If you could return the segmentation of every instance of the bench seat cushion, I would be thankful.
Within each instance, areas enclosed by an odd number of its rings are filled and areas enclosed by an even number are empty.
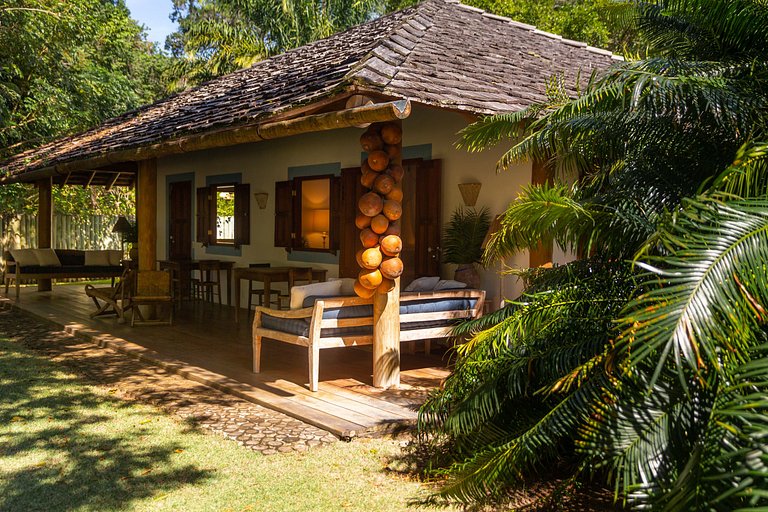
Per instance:
[[[88,276],[96,276],[94,277],[116,274],[120,274],[123,269],[119,266],[96,266],[74,265],[65,265],[57,267],[36,265],[34,266],[22,266],[20,269],[22,274],[82,274]]]
[[[464,298],[448,299],[426,299],[401,303],[400,314],[426,313],[474,308],[475,299]],[[263,328],[306,337],[309,335],[310,318],[283,318],[262,314],[261,320]],[[368,317],[372,316],[372,305],[361,305],[342,308],[333,308],[324,310],[323,319],[342,319]],[[320,337],[357,336],[372,335],[372,326],[364,326],[362,327],[350,327],[327,329],[322,329]],[[405,331],[426,328],[442,327],[458,323],[461,319],[447,319],[416,322],[408,322],[401,325],[401,330]],[[304,303],[305,307],[311,307],[319,297],[308,297]]]

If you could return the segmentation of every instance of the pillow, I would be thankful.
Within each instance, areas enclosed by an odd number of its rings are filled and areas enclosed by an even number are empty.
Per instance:
[[[19,267],[34,266],[39,265],[38,260],[36,256],[35,249],[11,249],[10,252],[14,260]]]
[[[419,292],[432,291],[437,284],[440,280],[440,276],[433,276],[431,277],[424,277],[418,278],[413,281],[406,287],[405,292]]]
[[[343,296],[355,296],[354,285],[356,279],[352,278],[329,278],[328,281],[341,281],[341,287],[340,294]]]
[[[434,288],[433,291],[444,290],[459,289],[466,288],[468,284],[453,280],[440,280]]]
[[[108,258],[110,266],[120,266],[123,258],[123,250],[108,250]]]
[[[291,288],[290,299],[290,309],[302,309],[304,300],[308,296],[318,296],[322,297],[333,296],[339,296],[341,293],[341,287],[342,283],[340,280],[328,281],[299,286],[295,286]]]
[[[62,267],[61,263],[56,253],[53,249],[47,248],[49,249],[34,249],[37,260],[39,265],[43,266],[54,267]]]
[[[84,264],[86,266],[110,266],[109,251],[99,250],[92,250],[90,251],[84,251],[84,255],[85,259]]]

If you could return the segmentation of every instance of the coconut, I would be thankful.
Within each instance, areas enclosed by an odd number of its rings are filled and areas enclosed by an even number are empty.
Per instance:
[[[384,260],[381,264],[380,269],[381,275],[385,278],[392,279],[396,279],[402,274],[403,270],[403,264],[402,259],[395,257]]]
[[[365,299],[371,298],[375,293],[377,289],[371,289],[367,288],[361,284],[359,280],[356,280],[354,284],[354,290],[357,295],[362,298]]]
[[[358,202],[359,210],[365,215],[369,217],[373,217],[381,213],[384,202],[381,196],[373,192],[369,192],[360,197]]]
[[[381,284],[382,280],[382,274],[379,269],[362,269],[359,273],[358,280],[363,287],[370,289],[375,289]]]
[[[364,248],[369,248],[373,247],[377,245],[380,237],[369,228],[366,228],[361,231],[359,236],[362,244]]]
[[[379,214],[371,219],[370,228],[373,232],[380,235],[385,233],[389,226],[389,220],[383,215]]]
[[[385,216],[391,221],[397,220],[401,217],[402,213],[402,207],[400,203],[396,201],[390,200],[385,200],[383,206],[382,210]]]
[[[390,256],[395,256],[399,255],[402,250],[402,241],[400,237],[396,235],[387,235],[380,240],[380,244],[381,250],[385,255]]]
[[[363,249],[360,259],[360,267],[367,269],[374,269],[378,268],[382,261],[383,257],[381,252],[378,246],[366,249]]]
[[[397,124],[393,123],[385,123],[381,128],[381,139],[387,144],[394,145],[399,144],[402,140],[402,131],[401,127]]]
[[[380,150],[369,152],[368,159],[368,163],[372,170],[379,172],[383,171],[388,168],[389,162],[389,158],[385,152]]]

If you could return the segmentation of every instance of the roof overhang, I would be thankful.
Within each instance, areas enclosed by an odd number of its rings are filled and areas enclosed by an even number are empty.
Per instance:
[[[134,180],[138,161],[207,149],[225,147],[280,138],[307,133],[324,131],[350,127],[371,123],[405,119],[411,114],[411,103],[407,98],[322,113],[305,115],[299,117],[207,132],[185,136],[149,145],[115,151],[31,170],[9,177],[0,177],[0,185],[25,182],[34,182],[51,177],[56,184],[99,185],[110,186],[131,185]]]

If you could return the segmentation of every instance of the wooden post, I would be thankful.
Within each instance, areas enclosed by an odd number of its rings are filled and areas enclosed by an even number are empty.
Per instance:
[[[39,195],[38,204],[37,229],[38,241],[38,248],[52,248],[52,228],[53,214],[52,191],[52,178],[48,177],[37,181],[38,195]],[[38,291],[52,291],[52,279],[38,279]]]
[[[550,241],[546,243],[539,242],[538,247],[529,249],[529,267],[538,267],[552,263],[553,255],[553,243]],[[532,165],[532,170],[531,183],[537,185],[547,183],[553,183],[552,177],[546,167],[545,163],[539,160],[535,160]]]
[[[384,389],[398,387],[400,383],[400,315],[399,311],[400,299],[400,278],[396,277],[394,288],[388,291],[383,291],[378,287],[373,297],[373,386]],[[396,164],[402,165],[402,140],[397,145],[398,149],[391,161]],[[401,120],[394,122],[402,128]]]
[[[139,255],[138,270],[155,270],[156,266],[157,212],[157,164],[156,159],[149,159],[138,162],[137,197],[138,250]]]

